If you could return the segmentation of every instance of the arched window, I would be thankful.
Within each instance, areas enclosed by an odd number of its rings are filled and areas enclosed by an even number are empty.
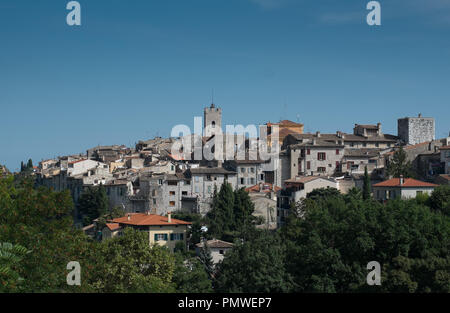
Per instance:
[[[214,122],[216,121],[212,121],[212,128],[215,128],[216,123]]]

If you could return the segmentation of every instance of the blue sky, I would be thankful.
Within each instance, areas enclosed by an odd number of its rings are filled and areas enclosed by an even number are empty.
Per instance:
[[[32,158],[35,162],[56,156],[82,152],[95,145],[122,144],[133,146],[136,141],[157,135],[168,136],[173,126],[179,124],[193,125],[193,116],[202,114],[202,108],[210,103],[213,87],[215,104],[223,108],[224,124],[261,124],[286,119],[303,122],[307,131],[334,132],[338,130],[350,132],[355,123],[382,123],[384,132],[396,134],[397,117],[422,115],[436,117],[436,137],[445,137],[450,129],[450,0],[394,0],[380,1],[382,8],[382,26],[370,28],[365,21],[367,0],[132,0],[80,0],[82,11],[82,26],[70,28],[66,23],[66,0],[0,0],[0,162],[15,171],[20,165],[20,161]]]

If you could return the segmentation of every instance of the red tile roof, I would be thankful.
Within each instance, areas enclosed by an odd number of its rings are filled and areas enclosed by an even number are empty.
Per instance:
[[[269,192],[273,190],[273,184],[268,183],[264,183],[262,187],[262,190],[259,189],[261,189],[259,184],[249,187],[244,190],[248,192],[248,193],[255,192]],[[280,190],[283,189],[275,185],[274,189],[275,192]]]
[[[400,185],[400,178],[393,178],[373,185],[373,187],[400,187],[404,188],[419,187],[437,187],[438,185],[410,178],[405,178],[403,183],[404,184]]]
[[[107,223],[106,226],[110,229],[108,230],[114,231],[120,228],[120,225],[117,223]]]
[[[134,213],[129,215],[131,220],[128,220],[128,215],[120,218],[116,218],[112,220],[112,222],[121,224],[141,226],[155,226],[178,225],[191,225],[192,223],[172,218],[170,224],[168,221],[168,217],[152,214],[148,215],[144,213]]]
[[[87,159],[82,159],[78,160],[69,162],[69,164],[75,164],[80,162],[87,161]]]

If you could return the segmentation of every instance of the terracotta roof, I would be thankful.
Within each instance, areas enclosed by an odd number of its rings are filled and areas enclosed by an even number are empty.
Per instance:
[[[298,176],[292,179],[285,180],[285,183],[304,183],[302,184],[318,179],[318,178],[322,178],[324,177],[314,176]]]
[[[268,183],[264,183],[262,187],[262,191],[259,184],[249,187],[244,190],[248,192],[248,193],[253,192],[269,192],[273,190],[274,187],[275,190],[273,191],[278,191],[283,189],[277,186],[273,187],[273,185],[273,184]]]
[[[108,223],[107,222],[106,227],[108,227],[109,230],[114,231],[119,229],[120,227],[121,226],[117,223]]]
[[[267,126],[271,126],[276,125],[288,127],[291,126],[296,126],[301,127],[304,125],[300,123],[296,123],[292,121],[288,120],[283,120],[278,123],[267,123]]]
[[[111,221],[115,223],[130,225],[147,226],[154,226],[175,225],[191,225],[192,223],[172,218],[170,224],[168,221],[168,217],[152,214],[148,215],[144,213],[133,213],[126,216],[120,218],[116,218]],[[130,220],[128,220],[128,216],[130,216]]]
[[[213,240],[209,240],[206,242],[209,248],[232,248],[233,246],[233,244],[228,242],[215,239],[211,239]],[[203,242],[196,244],[196,247],[202,248],[204,244],[204,242]]]
[[[393,178],[373,185],[373,187],[400,187],[404,188],[425,187],[437,187],[438,185],[410,178],[405,178],[403,183],[404,184],[400,185],[400,178]]]
[[[80,162],[87,161],[87,159],[79,159],[81,160],[78,160],[74,161],[68,163],[70,164],[75,164]]]

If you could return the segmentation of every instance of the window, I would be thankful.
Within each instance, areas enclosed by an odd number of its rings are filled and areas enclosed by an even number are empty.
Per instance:
[[[244,178],[240,178],[240,183],[241,185],[246,184],[244,182]]]
[[[199,182],[199,176],[195,176],[194,178],[195,182]]]
[[[424,194],[423,193],[423,191],[416,191],[416,196]]]
[[[175,181],[169,181],[168,184],[170,186],[177,186],[177,182]]]
[[[255,179],[253,178],[250,179],[250,184],[253,185],[255,184]]]
[[[198,193],[199,193],[199,187],[197,186],[195,186],[195,192]]]
[[[169,206],[174,207],[175,205],[175,201],[170,201],[169,204]]]
[[[317,170],[317,172],[322,173],[326,171],[326,168],[324,167],[318,167]]]
[[[318,160],[321,161],[326,160],[326,153],[323,152],[319,152],[318,155]]]
[[[154,236],[154,240],[157,241],[167,241],[168,239],[168,234],[155,234]]]
[[[362,145],[364,147],[368,146],[366,145],[368,144],[364,142]]]
[[[245,168],[241,168],[241,172],[244,173],[245,173]]]
[[[307,149],[307,155],[310,155],[310,149]]]
[[[379,147],[379,143],[375,143],[375,147]]]
[[[307,161],[306,166],[307,169],[309,170],[311,168],[310,163],[310,161]]]
[[[260,176],[260,180],[264,180],[264,174],[261,174]]]
[[[163,184],[163,180],[161,179],[158,180],[158,185],[162,185]]]
[[[175,191],[171,191],[169,192],[170,196],[175,196],[176,194],[176,192]]]
[[[339,153],[339,149],[336,149],[336,155],[337,155],[341,154]]]
[[[187,196],[188,192],[186,191],[182,191],[182,195]]]
[[[255,168],[253,167],[250,168],[251,173],[255,173]]]
[[[219,254],[223,255],[224,254],[224,250],[219,250]]]
[[[209,194],[210,192],[211,194],[212,190],[211,186],[208,186],[207,188]]]
[[[171,234],[170,235],[170,239],[171,241],[178,240],[183,240],[184,238],[184,234],[182,233],[173,233]]]
[[[207,180],[209,181],[213,180],[211,178],[211,175],[207,175]]]
[[[153,201],[153,205],[156,205],[156,199],[152,199]]]

